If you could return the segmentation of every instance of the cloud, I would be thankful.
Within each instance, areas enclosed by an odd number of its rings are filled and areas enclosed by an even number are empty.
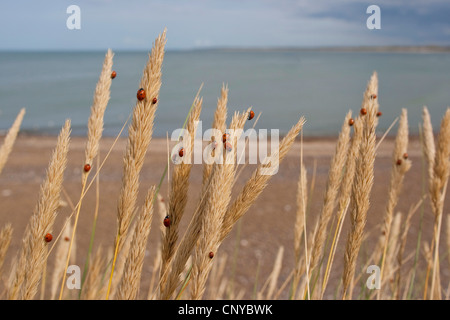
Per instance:
[[[293,2],[286,0],[280,0],[280,7],[285,13],[286,17],[303,21],[312,20],[319,24],[328,21],[336,21],[334,28],[330,32],[336,34],[349,30],[348,25],[353,27],[352,34],[357,38],[362,34],[367,34],[365,27],[366,20],[369,16],[366,12],[367,7],[372,4],[378,5],[381,10],[382,29],[378,32],[380,36],[374,45],[391,44],[396,41],[405,42],[397,44],[425,44],[436,43],[450,45],[450,40],[446,32],[450,25],[450,2],[442,0],[421,1],[413,0],[406,2],[395,2],[387,0],[377,1],[344,0],[339,2],[330,0],[315,2],[301,0]],[[337,23],[338,21],[346,22],[347,26]]]
[[[78,31],[68,31],[65,22],[67,18],[66,8],[74,2],[70,0],[51,0],[43,2],[25,0],[20,2],[10,1],[0,1],[0,49],[102,49],[106,47],[117,49],[146,49],[157,34],[168,27],[168,49],[218,46],[223,47],[317,46],[356,45],[404,45],[439,44],[450,45],[449,31],[450,27],[450,2],[446,0],[413,0],[398,2],[387,0],[374,1],[354,0],[323,0],[319,1],[305,0],[192,0],[188,1],[160,0],[145,1],[141,0],[120,1],[116,0],[80,0],[75,3],[81,7],[82,29]],[[375,4],[381,7],[381,30],[370,30],[366,29],[367,6]]]

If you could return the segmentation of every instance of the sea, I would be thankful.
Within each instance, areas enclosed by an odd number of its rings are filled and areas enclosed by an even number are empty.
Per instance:
[[[197,92],[202,85],[203,108],[201,117],[203,130],[210,128],[222,86],[227,85],[229,90],[228,109],[228,121],[235,111],[242,111],[251,107],[257,116],[261,113],[255,129],[278,129],[281,134],[286,133],[302,114],[306,119],[304,137],[337,136],[347,111],[359,112],[364,91],[373,72],[377,71],[379,80],[379,101],[382,114],[378,128],[380,133],[387,130],[405,107],[408,112],[410,134],[418,134],[423,105],[429,108],[434,129],[438,129],[442,117],[450,102],[450,53],[341,52],[314,50],[218,50],[167,51],[164,58],[162,84],[155,121],[154,136],[163,137],[182,127]],[[27,111],[21,127],[21,132],[32,134],[57,134],[67,118],[72,120],[72,135],[85,135],[94,93],[106,51],[91,52],[0,52],[0,132],[5,134],[22,107]],[[148,58],[148,52],[118,52],[114,56],[114,66],[117,76],[112,82],[110,99],[105,115],[104,135],[109,136],[117,135],[135,106],[137,92],[142,72]],[[395,126],[388,134],[396,134]]]

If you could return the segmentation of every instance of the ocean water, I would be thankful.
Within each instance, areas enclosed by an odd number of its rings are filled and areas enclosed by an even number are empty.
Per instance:
[[[443,113],[450,104],[450,54],[382,53],[347,52],[265,51],[241,51],[202,50],[196,51],[167,51],[164,62],[162,85],[153,135],[162,137],[182,126],[197,91],[202,83],[203,109],[201,118],[204,130],[210,127],[222,84],[227,83],[229,90],[229,115],[238,110],[244,110],[251,106],[256,114],[263,112],[256,129],[279,129],[281,134],[287,132],[302,114],[307,118],[304,136],[336,136],[347,110],[359,111],[364,90],[373,71],[377,71],[379,78],[379,102],[383,114],[379,124],[379,132],[386,130],[403,108],[407,108],[411,133],[417,133],[423,105],[428,105],[434,127],[438,128]],[[7,131],[22,106],[27,110],[21,130],[30,133],[57,134],[67,117],[72,120],[73,134],[84,135],[95,88],[100,73],[105,52],[0,52],[0,131]],[[148,57],[148,52],[115,52],[113,69],[118,73],[111,86],[111,98],[105,116],[105,135],[115,136],[134,107],[141,74]]]

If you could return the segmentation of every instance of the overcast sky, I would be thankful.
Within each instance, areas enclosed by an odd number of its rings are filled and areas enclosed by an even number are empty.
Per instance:
[[[381,45],[450,45],[450,0],[405,0],[401,1],[321,0],[184,0],[130,0],[126,1],[112,0],[54,0],[46,1],[24,0],[0,0],[0,50],[76,50],[103,49],[107,47],[117,50],[147,50],[159,32],[167,27],[168,49],[185,49],[211,47],[295,47]],[[81,30],[70,30],[65,26],[68,15],[65,10],[73,3],[81,8]],[[365,24],[369,15],[366,11],[369,5],[378,5],[381,10],[381,30],[369,30]]]

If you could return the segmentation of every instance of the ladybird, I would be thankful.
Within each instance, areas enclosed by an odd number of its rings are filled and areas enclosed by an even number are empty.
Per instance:
[[[44,238],[45,241],[47,242],[51,242],[53,237],[52,234],[48,233],[47,233]]]
[[[353,126],[354,122],[354,119],[352,118],[350,118],[348,124],[350,125],[348,126]]]
[[[117,74],[116,71],[112,71],[111,75],[111,79],[114,79],[115,78]]]
[[[401,165],[402,164],[402,160],[400,159],[398,159],[396,163],[397,165]]]
[[[248,117],[248,120],[252,120],[254,118],[254,114],[255,115],[253,110],[250,110]]]
[[[376,94],[372,94],[371,97],[372,100],[377,98],[377,95]]]
[[[214,252],[210,251],[212,252],[209,252],[209,257],[211,260],[214,256]]]
[[[155,96],[152,100],[152,104],[156,104],[158,100]]]
[[[64,239],[65,241],[69,241],[70,240],[69,237],[66,236]]]
[[[223,135],[222,139],[223,141],[224,144],[227,140],[228,138],[229,140],[229,135],[230,134],[226,133],[224,134]]]
[[[378,117],[382,116],[382,112],[380,111],[378,111],[376,115]]]
[[[184,148],[180,148],[179,153],[178,153],[180,157],[183,157],[184,155]]]
[[[164,218],[163,223],[165,227],[169,227],[171,223],[171,221],[168,215]]]
[[[361,108],[360,112],[362,116],[363,115],[366,115],[367,113],[367,112],[366,108]]]
[[[224,147],[229,153],[232,149],[232,147],[231,143],[227,142],[225,144],[224,142]]]
[[[89,164],[85,164],[84,166],[84,170],[85,172],[89,172],[91,168],[91,165]]]
[[[137,99],[140,101],[142,101],[146,96],[145,90],[142,88],[140,88],[137,92]]]
[[[404,153],[403,156],[404,159],[408,159],[408,153]]]

